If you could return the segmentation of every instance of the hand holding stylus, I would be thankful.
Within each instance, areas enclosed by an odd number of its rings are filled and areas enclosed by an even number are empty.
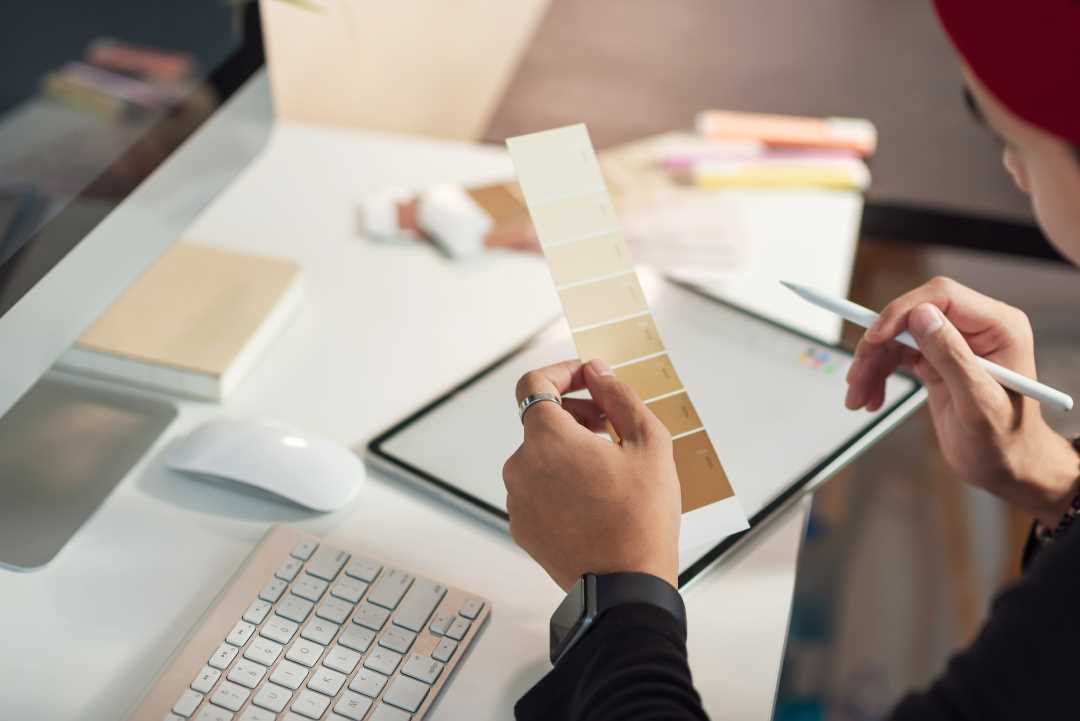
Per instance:
[[[1043,418],[1038,400],[1010,394],[977,361],[977,355],[1031,378],[1036,377],[1032,329],[1025,313],[946,278],[936,278],[889,303],[859,343],[848,376],[847,408],[876,410],[884,403],[885,379],[898,367],[910,367],[927,387],[929,407],[943,455],[953,470],[963,479],[1017,504],[1051,525],[1056,524],[1071,499],[1080,470],[1080,460],[1069,442],[1050,428]],[[906,329],[919,345],[919,352],[892,341]]]

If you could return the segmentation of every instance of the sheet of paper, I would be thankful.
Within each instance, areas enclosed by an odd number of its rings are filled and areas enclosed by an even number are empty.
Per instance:
[[[715,544],[719,528],[727,535],[748,528],[746,518],[714,448],[663,344],[623,237],[586,128],[579,124],[506,140],[527,205],[542,246],[580,358],[584,361],[599,358],[610,364],[618,377],[629,383],[672,433],[676,466],[681,484],[683,516],[681,546],[690,548],[708,538]]]

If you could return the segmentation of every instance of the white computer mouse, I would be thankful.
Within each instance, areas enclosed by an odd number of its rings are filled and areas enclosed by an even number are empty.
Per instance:
[[[165,455],[165,465],[172,470],[233,481],[260,489],[306,507],[320,511],[336,510],[351,501],[365,477],[365,468],[362,461],[354,452],[339,444],[274,421],[219,419],[204,423],[170,446]]]

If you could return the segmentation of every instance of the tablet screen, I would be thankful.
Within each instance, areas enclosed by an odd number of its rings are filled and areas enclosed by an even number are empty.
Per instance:
[[[680,285],[661,281],[647,289],[657,324],[676,368],[691,396],[752,526],[761,520],[778,500],[813,479],[829,461],[861,441],[867,441],[920,388],[916,380],[895,374],[888,380],[885,404],[876,413],[847,411],[843,405],[850,354]],[[559,321],[528,345],[371,442],[372,452],[414,476],[451,489],[481,509],[505,517],[505,491],[501,477],[501,466],[523,440],[514,394],[516,381],[525,371],[576,356],[566,325]],[[680,572],[695,566],[726,539],[720,534],[703,545],[680,548]]]

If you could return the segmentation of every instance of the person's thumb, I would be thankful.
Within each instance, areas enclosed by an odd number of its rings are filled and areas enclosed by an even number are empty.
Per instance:
[[[951,395],[956,401],[978,407],[996,390],[1000,390],[997,384],[981,366],[964,337],[936,306],[925,302],[913,309],[908,317],[908,330],[915,339],[924,358],[943,379]]]
[[[618,379],[610,368],[602,360],[594,359],[587,364],[584,375],[586,384],[593,399],[607,417],[614,431],[624,443],[638,444],[648,442],[655,432],[658,421],[649,409],[638,397],[629,385]]]

